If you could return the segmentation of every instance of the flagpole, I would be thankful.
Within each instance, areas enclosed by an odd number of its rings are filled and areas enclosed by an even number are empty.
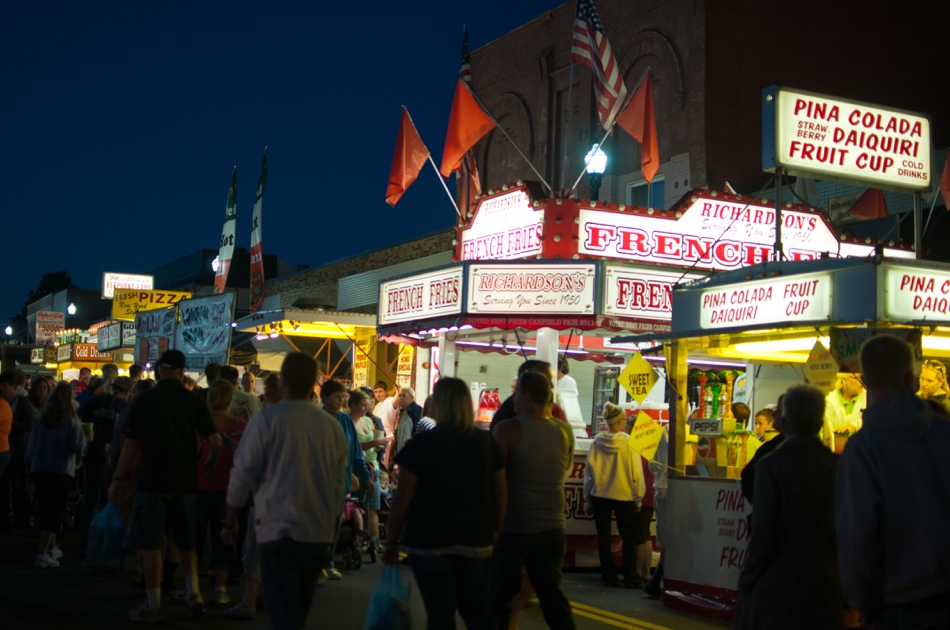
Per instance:
[[[458,216],[464,220],[456,202],[454,198],[448,188],[438,168],[435,164],[431,156],[430,152],[428,156],[428,161],[432,166],[436,173],[440,182],[442,183],[443,187],[451,202]]]
[[[618,119],[630,104],[638,90],[652,68],[648,66],[642,74],[633,90],[629,92],[628,102],[618,111],[606,132],[601,140],[598,144],[598,147],[602,147],[603,143],[611,133]],[[567,192],[568,196],[576,188],[586,171],[586,167],[581,172],[571,188]],[[585,160],[585,167],[587,163]]]
[[[929,211],[927,220],[924,226],[923,234],[926,234],[927,229],[931,220],[937,197],[940,193],[939,188],[938,189],[934,195],[931,207]]]
[[[551,195],[554,196],[554,192],[553,188],[545,179],[504,128],[490,113],[490,111],[475,94],[469,87],[469,91],[473,98],[485,114],[494,122],[496,126],[512,144],[519,154],[526,162],[539,179],[549,190]]]
[[[572,98],[573,74],[574,63],[572,60],[570,63],[567,103],[564,113],[565,118],[563,144],[564,145],[563,158],[560,181],[561,187],[563,190],[563,184],[567,177],[567,171],[569,159],[568,154],[569,131],[570,123],[570,110]]]

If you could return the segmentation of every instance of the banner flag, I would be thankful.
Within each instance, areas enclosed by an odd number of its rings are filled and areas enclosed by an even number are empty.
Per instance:
[[[386,201],[389,205],[394,206],[412,183],[416,180],[430,153],[425,146],[408,113],[407,109],[403,105],[403,111],[386,194]]]
[[[463,79],[459,79],[457,85],[452,105],[440,172],[443,177],[448,177],[453,172],[460,169],[463,156],[485,135],[498,125],[490,116],[483,111],[474,97],[467,83]]]
[[[617,119],[617,124],[633,137],[641,143],[641,170],[647,182],[651,183],[660,165],[652,84],[651,75],[647,75],[626,109]]]
[[[256,312],[263,307],[265,296],[265,281],[262,254],[262,202],[267,180],[267,149],[265,148],[253,210],[250,257],[250,312]]]
[[[214,293],[223,293],[225,289],[228,273],[233,256],[236,224],[236,196],[237,186],[236,165],[232,173],[227,199],[225,220],[219,247],[218,262],[218,267],[215,273],[214,286]]]

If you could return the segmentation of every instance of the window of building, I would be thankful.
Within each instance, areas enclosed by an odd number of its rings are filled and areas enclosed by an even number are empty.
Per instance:
[[[666,209],[665,202],[665,184],[664,177],[660,176],[654,178],[650,185],[645,181],[635,183],[627,185],[627,205],[662,209]]]

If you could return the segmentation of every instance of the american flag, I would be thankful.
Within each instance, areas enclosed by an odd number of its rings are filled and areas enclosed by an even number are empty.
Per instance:
[[[571,53],[571,60],[589,66],[592,72],[600,122],[604,129],[609,129],[626,99],[627,91],[619,68],[608,41],[601,21],[592,0],[577,0],[574,31]]]
[[[468,191],[468,202],[473,205],[474,203],[474,196],[481,193],[479,177],[473,151],[469,151],[463,157],[461,161],[461,172],[460,176],[467,185]],[[468,43],[467,25],[463,25],[463,36],[460,60],[460,67],[459,78],[470,86],[471,84],[471,67]]]

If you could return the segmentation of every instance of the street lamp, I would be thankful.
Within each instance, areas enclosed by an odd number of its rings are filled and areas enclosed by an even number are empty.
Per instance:
[[[216,256],[215,257],[211,262],[211,266],[214,273],[216,274],[219,268],[220,263],[219,258],[220,257]]]
[[[4,330],[4,331],[7,336],[12,336],[13,332],[12,326],[6,326]]]
[[[607,156],[601,149],[599,144],[595,143],[592,148],[587,154],[585,158],[586,168],[588,175],[592,201],[597,201],[602,181],[603,174],[606,168]]]
[[[70,303],[67,308],[67,313],[71,316],[75,315],[77,311],[77,309],[74,303]]]

